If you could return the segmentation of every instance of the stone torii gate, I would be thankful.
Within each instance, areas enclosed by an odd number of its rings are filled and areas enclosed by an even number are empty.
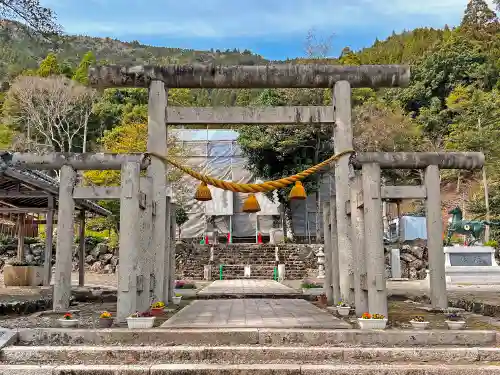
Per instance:
[[[407,66],[362,66],[304,65],[232,66],[196,66],[136,67],[104,66],[91,68],[88,79],[92,86],[100,88],[123,87],[144,87],[149,89],[147,152],[167,155],[167,124],[293,124],[328,123],[333,125],[335,153],[352,150],[351,88],[405,87],[409,82],[410,72]],[[152,298],[170,300],[174,275],[174,246],[170,246],[170,233],[175,220],[170,219],[174,211],[167,195],[166,166],[159,158],[142,155],[83,154],[53,154],[39,155],[14,153],[11,161],[17,168],[40,169],[61,169],[60,195],[54,309],[61,310],[69,307],[74,199],[92,197],[96,199],[119,198],[121,203],[120,224],[120,250],[117,319],[122,322],[130,313],[147,308]],[[409,194],[394,187],[380,187],[380,168],[426,168],[426,194],[431,225],[439,224],[439,168],[473,168],[483,166],[483,154],[417,154],[360,153],[351,161],[349,155],[342,156],[335,165],[335,192],[325,208],[326,229],[326,280],[328,301],[333,302],[344,301],[357,303],[357,311],[387,314],[380,199]],[[333,107],[197,108],[167,107],[167,88],[333,88]],[[433,305],[444,309],[447,303],[441,234],[432,228],[429,232],[430,273]],[[122,171],[121,187],[74,187],[76,170],[117,169]],[[362,169],[362,190],[359,178],[352,173],[352,166]],[[140,178],[140,171],[146,169],[147,178]],[[423,195],[420,188],[418,198]]]

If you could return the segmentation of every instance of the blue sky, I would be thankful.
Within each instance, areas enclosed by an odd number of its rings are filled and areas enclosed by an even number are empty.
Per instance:
[[[114,37],[125,41],[138,40],[143,43],[161,46],[197,49],[248,49],[269,59],[283,59],[289,57],[303,56],[305,37],[312,28],[320,41],[333,34],[332,55],[337,56],[344,45],[356,49],[371,45],[376,37],[383,39],[392,33],[421,26],[441,27],[445,24],[458,25],[468,0],[246,0],[49,0],[42,0],[41,3],[54,9],[66,33]]]

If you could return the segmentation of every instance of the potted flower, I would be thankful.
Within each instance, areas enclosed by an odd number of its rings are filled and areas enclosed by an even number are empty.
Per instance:
[[[99,327],[102,328],[110,328],[113,322],[112,316],[110,312],[104,311],[104,312],[100,314],[99,321]]]
[[[318,283],[316,283],[307,279],[302,282],[301,286],[303,294],[305,294],[311,290],[317,290],[322,288],[322,285]]]
[[[58,321],[61,327],[64,328],[68,328],[77,326],[78,322],[78,319],[75,319],[71,313],[66,313],[62,318],[58,319]]]
[[[410,323],[414,329],[419,330],[425,330],[429,324],[429,322],[425,320],[423,316],[417,316],[410,320]]]
[[[367,313],[363,313],[362,317],[357,319],[359,320],[358,321],[359,325],[362,330],[375,329],[385,329],[387,322],[387,320],[383,315],[379,314],[370,314],[366,312]]]
[[[448,326],[449,330],[460,330],[464,328],[466,323],[464,319],[458,314],[454,313],[453,313],[449,315],[448,316],[446,321],[445,321]]]
[[[343,302],[339,302],[337,306],[337,311],[339,315],[344,316],[349,316],[351,308],[349,305]]]
[[[163,314],[164,313],[165,305],[163,302],[159,301],[157,302],[155,302],[151,307],[151,312],[153,316],[159,316]]]
[[[172,300],[175,305],[179,305],[181,301],[182,297],[182,295],[177,293],[176,292],[175,296],[172,297]]]
[[[141,329],[152,328],[154,324],[155,318],[150,312],[145,312],[141,313],[137,312],[127,318],[127,324],[129,329]]]

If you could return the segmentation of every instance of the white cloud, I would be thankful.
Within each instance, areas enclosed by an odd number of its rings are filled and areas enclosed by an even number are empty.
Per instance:
[[[418,25],[439,27],[446,23],[452,25],[459,22],[468,0],[272,0],[186,0],[179,2],[175,0],[149,0],[146,7],[144,1],[136,0],[89,0],[93,7],[86,7],[76,0],[66,0],[64,5],[58,0],[48,0],[58,12],[66,31],[70,33],[87,34],[99,34],[106,33],[116,36],[161,36],[187,38],[270,37],[284,35],[303,35],[311,28],[328,33],[365,28],[399,29]],[[82,6],[76,12],[73,7]],[[487,0],[491,5],[493,0]]]

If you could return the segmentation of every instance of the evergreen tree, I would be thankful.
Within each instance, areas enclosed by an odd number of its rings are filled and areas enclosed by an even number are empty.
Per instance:
[[[72,78],[74,80],[78,82],[86,85],[88,82],[88,71],[90,66],[95,64],[96,63],[96,59],[94,55],[91,51],[88,51],[84,56],[81,61]]]
[[[61,68],[58,63],[56,55],[53,53],[49,53],[46,58],[42,61],[36,74],[42,77],[47,77],[61,74]]]
[[[482,0],[470,0],[468,4],[461,23],[461,27],[483,27],[488,24],[492,22],[496,19],[496,15],[494,11],[490,9],[486,1]]]

